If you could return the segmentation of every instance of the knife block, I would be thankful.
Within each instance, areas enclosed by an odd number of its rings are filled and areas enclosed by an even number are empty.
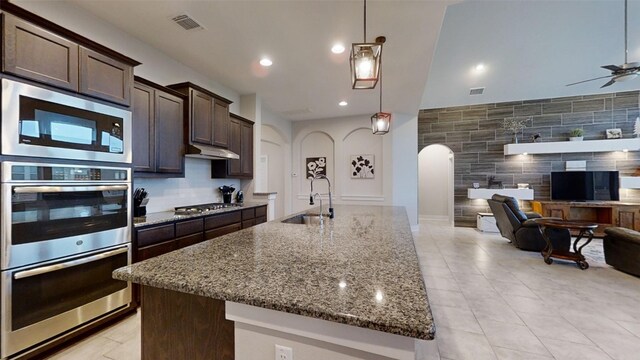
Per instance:
[[[136,206],[138,207],[134,207],[134,217],[138,217],[145,216],[146,214],[146,206]]]

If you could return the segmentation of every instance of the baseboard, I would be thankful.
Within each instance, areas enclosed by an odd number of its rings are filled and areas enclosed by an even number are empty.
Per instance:
[[[440,221],[444,220],[445,221],[449,220],[449,216],[445,215],[420,215],[419,218],[419,220],[430,221]]]

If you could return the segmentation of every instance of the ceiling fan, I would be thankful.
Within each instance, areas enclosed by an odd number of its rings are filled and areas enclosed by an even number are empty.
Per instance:
[[[625,17],[624,27],[625,49],[625,62],[621,65],[607,65],[600,67],[611,71],[611,75],[599,77],[591,79],[568,84],[565,86],[570,86],[591,81],[608,78],[612,78],[608,82],[601,86],[601,88],[607,87],[617,82],[622,82],[633,79],[639,75],[640,71],[640,62],[627,62],[628,49],[627,30],[627,0],[625,0],[625,5],[624,9]]]

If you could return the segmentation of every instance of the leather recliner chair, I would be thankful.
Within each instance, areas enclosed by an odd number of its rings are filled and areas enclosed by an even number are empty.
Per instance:
[[[496,224],[502,236],[506,238],[519,249],[527,251],[541,251],[546,248],[546,242],[542,236],[539,227],[532,219],[541,218],[540,214],[533,212],[524,212],[520,210],[517,200],[512,197],[494,194],[491,199],[487,200],[496,220]],[[568,251],[570,246],[571,236],[569,230],[565,229],[556,229],[546,228],[545,233],[551,240],[554,249]]]
[[[605,260],[606,263],[623,272],[631,274],[636,276],[640,276],[640,232],[625,228],[617,227],[610,227],[605,229],[605,236],[603,240],[603,245]]]

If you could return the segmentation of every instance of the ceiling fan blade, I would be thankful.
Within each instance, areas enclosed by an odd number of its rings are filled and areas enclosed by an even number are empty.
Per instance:
[[[605,65],[600,67],[611,71],[618,71],[624,69],[616,65]]]
[[[578,84],[592,81],[601,79],[613,77],[615,75],[607,75],[609,76],[604,76],[591,79],[577,82],[568,84],[565,86],[570,86]]]
[[[608,87],[609,86],[615,83],[615,79],[612,79],[610,80],[602,86],[600,88]]]

